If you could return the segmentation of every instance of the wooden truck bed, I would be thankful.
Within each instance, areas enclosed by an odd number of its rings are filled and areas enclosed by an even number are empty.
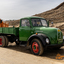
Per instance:
[[[16,36],[20,35],[19,34],[19,27],[0,27],[0,33],[5,34],[14,34]]]

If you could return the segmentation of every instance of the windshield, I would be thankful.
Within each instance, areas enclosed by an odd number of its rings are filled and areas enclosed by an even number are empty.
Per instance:
[[[47,26],[47,21],[44,19],[31,19],[32,24],[34,27],[39,26],[43,26],[47,27],[48,25]]]

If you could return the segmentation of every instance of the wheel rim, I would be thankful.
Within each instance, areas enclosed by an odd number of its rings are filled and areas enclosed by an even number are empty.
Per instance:
[[[39,51],[39,44],[38,46],[37,42],[33,42],[32,45],[32,49],[34,53],[38,53]]]
[[[0,47],[2,44],[2,38],[0,38]]]

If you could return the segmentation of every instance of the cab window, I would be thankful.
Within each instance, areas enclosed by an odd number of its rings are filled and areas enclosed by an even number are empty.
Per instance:
[[[29,20],[25,19],[21,20],[21,26],[30,26]]]
[[[47,26],[47,21],[45,19],[33,18],[35,19],[31,19],[32,25],[35,27],[43,26],[47,27],[48,25]]]

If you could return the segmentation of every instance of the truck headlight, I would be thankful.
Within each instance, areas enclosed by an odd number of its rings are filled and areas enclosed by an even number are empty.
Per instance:
[[[61,30],[59,29],[56,31],[61,32]]]
[[[49,44],[49,40],[50,39],[46,38],[46,43]]]

